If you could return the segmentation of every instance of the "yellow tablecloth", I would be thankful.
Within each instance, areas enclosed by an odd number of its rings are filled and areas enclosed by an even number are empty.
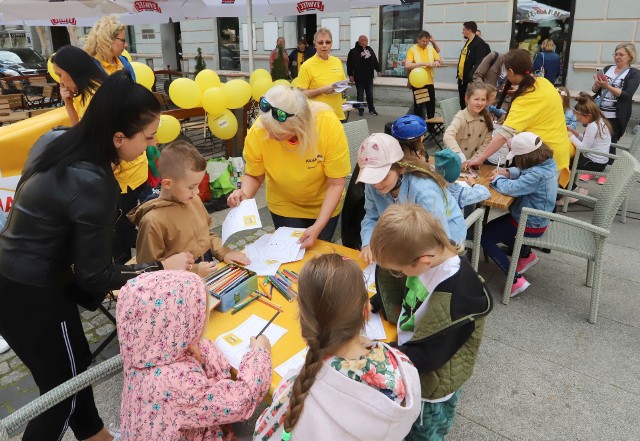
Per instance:
[[[288,331],[272,348],[272,364],[274,368],[285,362],[304,348],[306,344],[302,338],[299,323],[297,300],[289,302],[274,288],[272,301],[283,308],[284,312],[275,319],[274,323],[284,328]],[[213,341],[219,336],[233,329],[254,314],[266,320],[270,319],[275,314],[275,309],[255,300],[249,305],[234,315],[229,311],[225,313],[214,310],[211,314],[210,320],[205,331],[205,336]],[[319,254],[336,253],[354,259],[363,270],[366,266],[365,262],[358,259],[358,251],[347,247],[318,240],[313,247],[307,250],[302,261],[287,264],[280,267],[299,273],[304,263]],[[394,341],[398,338],[396,326],[382,319],[388,341]],[[272,394],[282,379],[274,370],[269,394]],[[263,285],[264,277],[259,277],[259,283],[263,290],[265,289]]]

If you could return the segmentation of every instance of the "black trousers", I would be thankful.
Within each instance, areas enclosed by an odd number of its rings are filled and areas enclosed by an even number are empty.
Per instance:
[[[461,110],[466,108],[465,96],[467,88],[468,82],[463,82],[462,80],[458,79],[458,86],[459,96],[460,106]]]
[[[294,218],[281,216],[271,212],[270,213],[276,229],[280,227],[303,228],[307,228],[315,223],[315,219],[299,218]],[[339,215],[338,215],[331,218],[327,223],[318,236],[318,239],[331,242],[338,223]]]
[[[429,101],[419,104],[415,103],[415,95],[414,98],[414,103],[413,114],[418,116],[424,119],[429,119],[434,117],[435,115],[436,100],[435,93],[435,88],[433,84],[428,84],[421,89],[427,89],[430,99]],[[418,89],[412,87],[412,92]]]
[[[115,233],[112,246],[113,250],[112,253],[116,264],[123,264],[131,259],[131,248],[136,248],[137,230],[134,224],[129,221],[126,216],[140,201],[144,200],[150,188],[146,182],[134,189],[128,188],[128,192],[120,194],[119,203],[119,212],[115,227]]]
[[[355,82],[357,94],[357,101],[363,101],[364,95],[366,93],[366,100],[369,112],[375,111],[373,100],[373,78],[366,78],[364,79],[356,79]]]
[[[86,370],[91,362],[91,352],[83,330],[77,305],[67,297],[63,288],[50,287],[42,288],[14,282],[0,274],[0,333],[31,372],[41,394],[43,394]],[[62,438],[62,434],[70,427],[77,439],[86,439],[98,433],[104,426],[96,408],[91,387],[88,387],[53,407],[28,423],[22,441],[56,441]]]

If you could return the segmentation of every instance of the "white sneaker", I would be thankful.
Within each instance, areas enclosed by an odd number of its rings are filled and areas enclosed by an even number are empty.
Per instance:
[[[10,347],[6,341],[6,340],[1,337],[0,338],[0,354],[4,353],[10,350]]]

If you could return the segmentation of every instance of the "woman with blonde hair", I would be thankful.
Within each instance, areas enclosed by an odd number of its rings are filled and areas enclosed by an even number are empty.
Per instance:
[[[274,393],[272,405],[263,412],[256,424],[253,440],[330,440],[351,441],[360,440],[375,441],[403,439],[420,413],[420,383],[417,370],[403,353],[381,342],[373,341],[360,335],[369,317],[369,296],[358,264],[337,254],[325,254],[307,262],[300,273],[299,294],[300,326],[302,335],[309,347],[304,363],[297,372],[289,372]]]
[[[541,51],[536,56],[533,63],[533,70],[538,76],[542,76],[549,80],[553,85],[560,74],[560,56],[555,51],[555,43],[550,39],[544,39],[541,44]]]
[[[85,40],[84,50],[93,57],[96,63],[106,74],[110,75],[123,69],[128,71],[135,82],[135,74],[132,66],[122,54],[127,46],[125,35],[125,25],[117,20],[115,16],[105,16],[98,20],[94,25]],[[150,188],[147,181],[149,175],[147,155],[145,151],[137,158],[131,161],[123,161],[114,168],[114,173],[120,187],[121,192],[119,204],[119,212],[126,214],[147,197]],[[121,264],[127,262],[131,257],[131,249],[135,248],[137,233],[135,226],[129,221],[125,215],[120,215],[116,224],[113,248],[113,255],[116,262]]]
[[[327,105],[308,100],[302,91],[286,86],[277,86],[271,89],[259,101],[261,114],[247,134],[243,153],[246,164],[245,174],[242,179],[242,188],[229,194],[228,201],[229,207],[235,207],[244,199],[253,198],[265,180],[267,185],[267,204],[276,228],[281,226],[307,228],[299,241],[304,248],[310,247],[317,238],[330,241],[336,228],[341,209],[346,176],[351,172],[348,145],[344,129],[335,114]]]

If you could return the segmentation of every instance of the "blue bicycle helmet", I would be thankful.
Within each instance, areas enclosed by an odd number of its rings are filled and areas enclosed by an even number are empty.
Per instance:
[[[425,120],[415,115],[406,115],[397,119],[392,126],[392,136],[401,141],[404,141],[420,137],[427,132],[427,125]]]

